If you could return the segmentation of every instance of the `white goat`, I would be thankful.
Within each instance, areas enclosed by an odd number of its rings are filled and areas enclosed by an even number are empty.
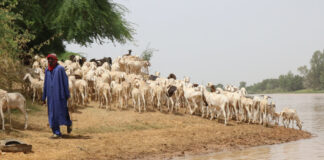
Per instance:
[[[205,102],[208,106],[207,116],[208,118],[208,114],[211,113],[210,121],[211,120],[214,118],[215,115],[213,114],[218,111],[219,112],[223,113],[225,123],[223,124],[227,125],[227,122],[229,118],[229,100],[227,96],[221,94],[217,94],[212,92],[208,92],[206,88],[204,87],[202,92],[203,98]]]
[[[284,127],[288,128],[290,124],[291,121],[292,123],[292,129],[294,126],[294,121],[296,121],[296,125],[298,126],[300,130],[302,129],[302,125],[300,120],[295,109],[285,108],[280,112],[280,115],[282,118],[283,123]]]
[[[26,104],[26,100],[24,96],[20,93],[14,92],[16,93],[8,93],[8,107],[11,109],[9,110],[14,109],[18,109],[23,113],[25,118],[25,122],[24,129],[27,129],[28,125],[27,124],[28,118]]]
[[[5,107],[6,109],[9,101],[9,98],[7,92],[7,91],[0,89],[0,116],[2,120],[2,130],[5,130],[5,122],[3,110]],[[10,126],[11,128],[11,117],[10,108],[8,108],[7,111],[8,111]]]

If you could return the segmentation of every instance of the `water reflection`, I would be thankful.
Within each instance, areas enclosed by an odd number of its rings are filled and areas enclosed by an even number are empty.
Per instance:
[[[239,151],[227,152],[223,152],[206,155],[188,156],[174,159],[199,160],[215,160],[213,159],[230,160],[234,159],[237,160],[245,160],[247,159],[252,160],[263,159],[280,160],[278,159],[288,160],[292,159],[297,160],[307,159],[316,160],[324,160],[324,94],[271,94],[277,107],[276,110],[277,112],[281,111],[284,107],[288,107],[295,108],[300,118],[303,123],[303,130],[308,131],[318,136],[311,139],[301,140],[294,142],[287,143],[275,145],[270,145],[251,148]]]

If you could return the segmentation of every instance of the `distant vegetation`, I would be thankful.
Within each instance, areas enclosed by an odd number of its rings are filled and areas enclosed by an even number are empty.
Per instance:
[[[266,79],[261,82],[246,87],[249,93],[287,93],[285,92],[294,93],[324,93],[324,52],[316,51],[313,55],[310,61],[310,69],[305,65],[298,68],[299,75],[293,74],[290,70],[287,74],[281,75],[275,79]],[[247,84],[243,81],[244,82],[240,82],[240,87],[243,87]]]

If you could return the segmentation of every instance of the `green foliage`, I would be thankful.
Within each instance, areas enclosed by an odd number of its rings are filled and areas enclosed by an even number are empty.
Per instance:
[[[246,85],[246,82],[245,81],[241,81],[239,85],[239,88],[243,88],[244,87],[245,89]]]
[[[304,88],[303,85],[303,79],[302,77],[298,75],[295,75],[291,72],[289,72],[285,75],[280,75],[278,79],[266,79],[261,82],[255,84],[251,86],[248,86],[247,89],[248,93],[269,93],[286,92],[299,90]]]
[[[84,56],[80,53],[68,52],[62,52],[64,53],[57,54],[59,60],[68,60],[71,55],[75,55]]]
[[[159,50],[152,48],[149,47],[149,44],[143,52],[142,51],[141,57],[143,60],[150,61],[151,57],[152,57],[154,52]]]
[[[14,88],[17,83],[21,83],[24,71],[23,67],[17,59],[17,57],[21,55],[26,44],[32,39],[33,39],[33,35],[26,30],[18,26],[17,26],[15,22],[22,19],[22,16],[11,11],[18,5],[16,0],[12,1],[6,0],[0,2],[0,63],[0,88],[10,91],[14,89]],[[29,54],[28,52],[24,54]]]
[[[224,88],[223,84],[218,84],[214,87],[217,88],[219,88],[223,89]]]
[[[308,69],[306,65],[302,66],[298,68],[299,75],[295,75],[291,72],[289,72],[285,75],[280,75],[278,79],[267,79],[246,88],[249,93],[256,93],[283,92],[287,92],[300,93],[296,91],[300,91],[302,93],[321,93],[324,89],[324,52],[319,51],[315,51],[312,56],[310,63],[310,68]]]
[[[303,89],[303,79],[302,77],[298,75],[294,75],[290,70],[288,73],[289,74],[284,75],[280,75],[279,78],[279,87],[286,91],[293,91],[301,89]]]
[[[302,66],[298,68],[298,70],[303,77],[303,83],[306,88],[309,88],[315,90],[323,90],[324,88],[324,52],[318,51],[316,51],[312,56],[311,60],[310,61],[310,69],[307,68],[307,66]]]
[[[15,21],[21,20],[22,16],[19,14],[13,13],[12,10],[16,7],[17,3],[17,1],[13,1],[5,0],[0,3],[0,54],[5,54],[9,56],[9,55],[13,57],[18,55],[17,54],[15,54],[21,51],[22,51],[23,47],[25,47],[27,42],[34,38],[32,34],[20,27],[15,24]]]
[[[132,40],[133,30],[128,22],[123,17],[123,15],[127,10],[123,7],[109,0],[54,0],[56,1],[48,0],[20,0],[14,11],[17,13],[22,13],[23,19],[16,21],[16,24],[23,28],[27,29],[37,37],[27,45],[26,51],[38,45],[45,44],[36,50],[36,52],[46,54],[50,52],[61,53],[65,51],[65,47],[62,41],[72,42],[84,45],[95,42],[103,43],[105,38],[113,42],[125,43],[128,40]]]

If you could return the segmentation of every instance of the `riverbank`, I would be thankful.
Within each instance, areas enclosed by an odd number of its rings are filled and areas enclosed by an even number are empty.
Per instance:
[[[98,109],[97,104],[93,103],[88,106],[83,108],[72,114],[73,126],[73,130],[71,135],[64,135],[63,139],[48,139],[51,135],[50,129],[47,125],[47,112],[45,107],[35,105],[30,108],[29,121],[29,130],[23,130],[23,116],[19,113],[13,114],[13,130],[8,130],[4,132],[0,132],[0,139],[17,139],[33,145],[33,153],[26,154],[20,153],[5,153],[0,155],[0,159],[90,159],[167,159],[184,155],[208,153],[229,150],[241,149],[249,147],[264,145],[283,143],[312,137],[309,132],[275,126],[271,127],[266,127],[259,125],[238,124],[231,120],[229,126],[224,126],[222,121],[218,122],[215,120],[211,121],[200,117],[181,113],[177,114],[155,111],[150,111],[143,113],[134,112],[132,109],[107,111],[103,109]],[[66,127],[61,127],[62,132],[66,134]]]
[[[274,90],[267,90],[260,92],[247,92],[250,94],[319,94],[324,93],[324,90],[319,90],[305,89],[301,89],[303,90],[290,91]]]

